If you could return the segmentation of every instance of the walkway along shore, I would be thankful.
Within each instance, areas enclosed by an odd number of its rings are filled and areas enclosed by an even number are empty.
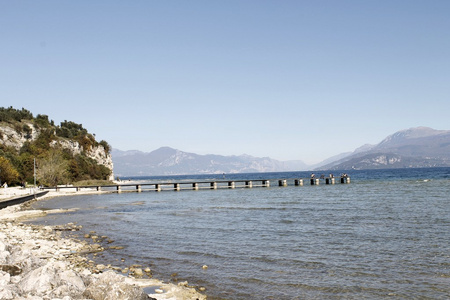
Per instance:
[[[147,268],[143,269],[139,266],[129,266],[128,271],[128,276],[120,274],[121,270],[110,265],[96,265],[94,261],[88,259],[86,255],[108,250],[107,248],[97,243],[93,236],[94,244],[62,236],[62,231],[77,231],[83,227],[72,223],[56,226],[46,226],[25,224],[20,221],[30,218],[57,213],[64,213],[69,210],[29,210],[29,205],[25,204],[13,205],[0,210],[0,299],[16,299],[51,300],[91,299],[95,300],[114,299],[118,300],[133,299],[154,299],[161,300],[198,299],[202,300],[207,298],[194,288],[189,286],[187,282],[182,282],[177,285],[170,283],[164,283],[156,279],[151,278],[151,270]],[[45,197],[66,195],[68,193],[51,192]]]
[[[16,197],[13,198],[0,200],[0,209],[6,208],[8,206],[24,203],[31,200],[36,199],[45,195],[49,192],[47,191],[43,191],[45,192],[38,192],[32,193],[28,195]]]

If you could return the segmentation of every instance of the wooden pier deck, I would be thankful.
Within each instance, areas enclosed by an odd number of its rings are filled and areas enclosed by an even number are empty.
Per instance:
[[[47,187],[43,188],[46,190],[51,190],[74,189],[77,191],[84,189],[95,189],[98,191],[108,191],[120,193],[123,192],[135,192],[154,191],[158,192],[165,191],[200,190],[206,190],[246,188],[263,187],[277,186],[281,187],[294,186],[304,186],[305,182],[314,186],[322,184],[333,185],[336,183],[336,179],[342,184],[350,184],[350,176],[348,176],[338,178],[330,177],[319,179],[321,178],[312,178],[304,179],[300,178],[290,179],[274,179],[240,180],[197,181],[162,182],[146,183],[140,183],[120,184],[97,186],[69,186]]]

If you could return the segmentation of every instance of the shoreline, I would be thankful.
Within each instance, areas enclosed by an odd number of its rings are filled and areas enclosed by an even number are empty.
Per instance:
[[[145,278],[145,274],[150,273],[149,269],[142,270],[139,265],[134,267],[134,276],[121,274],[120,269],[110,265],[98,265],[87,257],[88,254],[94,254],[105,250],[101,245],[73,238],[63,237],[62,231],[78,231],[82,226],[71,223],[55,226],[25,224],[20,221],[55,213],[64,213],[70,210],[61,209],[46,211],[29,209],[30,201],[22,204],[13,205],[0,210],[0,299],[31,299],[35,300],[46,299],[91,299],[95,300],[106,299],[146,299],[167,300],[194,299],[205,300],[206,296],[189,286],[187,282],[181,282],[177,285],[172,283],[165,283],[157,279]],[[111,193],[94,190],[80,192],[51,192],[37,200],[60,196]],[[0,200],[5,195],[1,193]]]

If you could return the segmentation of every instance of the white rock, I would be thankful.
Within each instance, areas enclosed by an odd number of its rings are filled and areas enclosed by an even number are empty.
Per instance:
[[[14,296],[11,290],[5,288],[1,288],[0,291],[0,299],[8,300],[13,299],[14,299]]]
[[[10,283],[11,279],[11,278],[10,274],[6,272],[0,271],[0,288],[5,286]],[[2,299],[1,297],[0,299]]]
[[[30,272],[23,278],[19,284],[21,291],[27,294],[43,295],[47,292],[52,290],[53,285],[56,281],[56,271],[54,267],[50,264],[46,264],[45,266],[41,267]]]

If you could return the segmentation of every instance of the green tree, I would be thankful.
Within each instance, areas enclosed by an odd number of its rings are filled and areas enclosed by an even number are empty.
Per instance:
[[[20,175],[20,180],[25,182],[32,183],[34,182],[34,159],[35,157],[31,154],[27,152],[24,152],[19,155],[17,160],[18,160],[16,165]]]
[[[19,176],[19,174],[17,170],[16,170],[8,159],[4,157],[0,157],[0,176],[2,183],[5,182],[10,185],[10,184],[18,182]]]
[[[68,162],[64,158],[64,154],[60,151],[51,149],[47,156],[39,161],[37,172],[37,178],[39,183],[43,184],[47,186],[55,186],[59,184],[66,184],[70,181],[68,171]]]
[[[69,165],[69,172],[72,180],[75,181],[87,180],[91,179],[98,180],[104,180],[108,179],[108,178],[111,173],[110,169],[102,165],[99,165],[94,159],[87,157],[83,155],[76,155],[71,161]]]

